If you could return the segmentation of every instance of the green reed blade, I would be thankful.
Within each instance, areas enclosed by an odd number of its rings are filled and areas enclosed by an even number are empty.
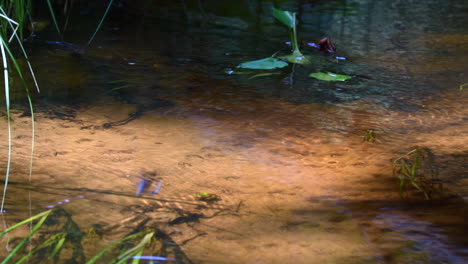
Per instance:
[[[114,0],[110,0],[110,1],[107,7],[103,16],[100,21],[95,31],[89,40],[85,47],[85,48],[89,46],[90,44],[94,39],[97,33],[100,29],[103,23],[103,22],[107,16],[108,13],[112,5]]]
[[[34,111],[32,101],[26,81],[23,75],[20,67],[17,61],[12,53],[8,47],[3,41],[3,39],[2,38],[2,43],[4,43],[5,50],[6,50],[10,58],[10,60],[13,64],[25,88],[28,101],[31,113],[31,121],[32,121],[31,125],[32,129],[31,140],[31,147],[29,173],[29,180],[31,180],[32,172],[32,167],[34,154],[35,140],[35,124]],[[30,64],[28,60],[28,64],[30,68],[33,78],[35,81],[34,73]],[[20,43],[20,46],[24,53],[25,57],[27,57],[26,53],[23,47]],[[37,86],[37,88],[39,92],[39,87]]]
[[[2,36],[0,34],[0,48],[4,70],[4,83],[5,97],[7,114],[7,118],[8,126],[7,124],[8,138],[8,149],[7,166],[5,174],[5,181],[3,193],[2,200],[0,208],[0,214],[3,214],[4,210],[4,204],[6,199],[6,195],[9,178],[10,173],[11,161],[12,144],[11,131],[11,125],[10,106],[9,89],[10,91],[9,78],[8,66],[7,59],[7,55],[5,51],[5,46],[7,45]]]
[[[140,232],[139,233],[133,234],[126,237],[113,243],[101,251],[86,263],[87,264],[92,264],[94,263],[100,258],[104,255],[104,253],[111,249],[120,244],[124,241],[140,236],[144,233]]]
[[[406,182],[404,178],[402,177],[400,177],[400,196],[403,197],[405,196]]]
[[[49,10],[51,14],[52,19],[54,23],[56,29],[61,39],[63,38],[63,36],[61,32],[56,18],[55,13],[54,11],[50,0],[47,0],[47,5],[48,3]]]
[[[134,248],[129,249],[120,255],[119,258],[127,258],[132,256],[133,255],[134,255],[141,250],[145,250],[143,249],[151,242],[151,238],[154,236],[154,232],[153,232],[146,234],[144,237],[140,242],[140,243],[133,247]],[[120,263],[119,261],[118,263]]]
[[[19,25],[17,22],[11,19],[7,19],[7,21],[12,29],[13,30],[12,37],[16,38],[23,55],[26,61],[37,91],[40,92],[39,86],[32,67],[29,59],[23,45],[22,44],[21,38],[16,34],[14,34]],[[7,17],[6,13],[0,5],[1,18],[2,17]],[[21,71],[17,71],[20,73],[21,75]]]
[[[144,251],[144,249],[142,249],[136,254],[134,255],[136,256],[142,256]],[[136,258],[134,260],[133,258],[132,264],[138,264],[140,261],[140,259]]]
[[[26,237],[22,239],[22,240],[10,253],[1,263],[1,264],[5,264],[9,262],[9,261],[21,248],[29,239],[31,237],[37,232],[47,218],[47,217],[51,211],[52,210],[50,210],[40,214],[39,215],[45,214],[42,217]],[[35,216],[28,219],[30,219],[35,217],[36,219],[38,215]]]
[[[33,216],[14,225],[1,232],[0,233],[0,238],[1,238],[7,233],[11,231],[24,224],[34,221],[35,219],[43,217],[47,217],[52,211],[53,210],[49,210],[44,212],[43,212]]]
[[[50,237],[40,245],[39,246],[34,248],[33,250],[28,252],[28,253],[15,263],[16,264],[20,264],[26,260],[31,256],[41,249],[46,248],[54,244],[55,243],[57,243],[57,240],[61,239],[66,237],[66,233],[62,232],[61,232]]]
[[[65,241],[66,241],[66,236],[62,236],[56,245],[54,249],[50,255],[51,256],[49,256],[52,260],[56,254],[61,250],[63,246]]]

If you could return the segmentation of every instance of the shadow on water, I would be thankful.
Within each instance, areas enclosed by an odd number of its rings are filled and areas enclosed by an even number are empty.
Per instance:
[[[15,95],[12,181],[8,191],[6,220],[10,225],[28,217],[30,205],[34,214],[50,208],[55,209],[41,232],[30,244],[37,245],[54,234],[66,232],[68,240],[57,262],[83,263],[104,248],[126,236],[150,229],[156,232],[148,254],[172,258],[177,263],[375,263],[464,263],[468,258],[466,232],[467,204],[467,95],[457,86],[466,82],[467,64],[466,1],[385,2],[369,1],[185,1],[117,1],[96,43],[82,53],[80,49],[102,5],[78,2],[79,14],[72,16],[65,42],[57,42],[53,32],[43,32],[30,41],[31,55],[43,91],[34,98],[36,118],[36,148],[32,181],[28,183],[30,115],[20,92]],[[398,192],[399,179],[392,175],[392,161],[416,146],[423,146],[433,151],[443,191],[428,202],[412,188],[406,201],[401,199]],[[240,71],[235,66],[242,62],[267,57],[279,50],[287,51],[288,31],[270,15],[273,6],[297,12],[300,20],[298,29],[303,45],[302,51],[313,57],[311,65],[290,66],[261,76]],[[355,76],[347,82],[323,82],[308,77],[309,72],[328,71]],[[329,35],[337,47],[337,53],[326,55],[307,45]],[[124,243],[104,256],[108,261],[137,243]],[[11,235],[11,244],[28,233],[26,227]],[[43,259],[51,252],[45,248],[36,257]],[[0,144],[7,149],[3,136]]]

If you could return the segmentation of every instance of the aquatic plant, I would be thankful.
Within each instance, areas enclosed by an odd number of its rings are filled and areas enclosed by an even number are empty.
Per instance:
[[[16,224],[0,233],[0,238],[2,238],[7,234],[13,230],[27,223],[31,223],[35,220],[39,218],[41,219],[35,224],[35,225],[26,237],[24,237],[1,263],[1,264],[8,263],[9,263],[9,261],[25,244],[39,229],[52,211],[53,210],[49,210],[42,213],[32,216],[27,219]]]
[[[198,196],[198,200],[208,202],[212,202],[221,200],[219,196],[215,194],[204,192],[200,192],[202,193],[194,193],[194,195]]]
[[[459,90],[462,91],[464,90],[467,85],[468,87],[468,83],[463,83],[465,84],[462,84],[459,86]]]
[[[258,70],[269,70],[286,67],[289,62],[294,64],[308,64],[312,60],[307,56],[303,55],[299,47],[297,33],[297,21],[295,12],[280,10],[273,7],[272,12],[274,17],[289,28],[290,34],[291,54],[276,57],[278,52],[275,52],[272,56],[257,60],[244,62],[238,65],[236,68]],[[319,72],[309,74],[309,77],[324,81],[345,81],[351,78],[351,76],[329,72],[325,73]],[[324,53],[332,53],[336,51],[335,47],[328,36],[318,41],[317,44],[310,45],[317,48]],[[272,73],[265,73],[263,74],[258,74],[249,79],[262,76],[268,76]],[[230,69],[227,74],[243,74],[241,73],[237,73]],[[344,57],[335,57],[341,59]],[[293,73],[294,71],[294,65],[293,67]]]
[[[376,139],[376,134],[374,130],[372,129],[366,129],[365,131],[364,129],[363,141],[369,142],[370,143],[374,143]]]
[[[148,247],[151,243],[155,233],[155,231],[151,230],[147,230],[147,231],[135,233],[136,234],[129,235],[123,238],[118,240],[102,250],[88,261],[87,260],[86,264],[93,264],[106,253],[106,252],[115,247],[122,244],[123,242],[143,236],[139,243],[133,247],[128,249],[117,256],[112,263],[126,263],[128,259],[134,259],[134,263],[138,263],[139,257],[143,256],[144,249]]]
[[[47,254],[48,258],[58,260],[61,250],[63,249],[69,238],[66,230],[53,234],[46,238],[43,242],[29,250],[26,254],[19,256],[19,252],[29,239],[30,239],[37,233],[54,210],[49,210],[33,216],[16,224],[0,233],[0,239],[9,233],[21,226],[38,220],[29,233],[23,238],[0,264],[13,263],[22,263],[39,254],[38,258],[43,258],[44,252],[48,252]],[[139,263],[140,260],[161,261],[174,260],[169,258],[158,256],[147,256],[143,255],[146,249],[152,246],[157,240],[155,236],[156,230],[148,229],[143,231],[128,235],[112,243],[108,246],[89,259],[85,264],[92,264],[98,262],[103,256],[116,247],[120,246],[119,253],[108,263],[127,263],[128,260],[132,259],[132,263]],[[87,235],[96,236],[95,231],[90,230]]]
[[[107,16],[110,9],[114,1],[115,0],[109,0],[107,7],[96,28],[94,32],[84,47],[85,48],[87,48],[91,43],[94,39],[96,35],[99,31],[104,21]],[[57,32],[62,40],[63,40],[63,33],[61,30],[54,11],[51,0],[47,0],[47,4],[49,9],[50,14]],[[70,1],[67,0],[65,6],[67,6],[69,11],[70,10],[73,4],[73,1],[68,2]],[[65,26],[63,27],[65,30],[68,22],[69,13],[66,18]]]
[[[19,77],[19,78],[25,89],[30,109],[32,122],[30,164],[29,175],[31,178],[34,147],[34,136],[35,132],[34,119],[34,111],[32,101],[26,79],[20,66],[17,60],[17,56],[12,52],[9,46],[13,40],[15,40],[27,64],[38,93],[40,90],[37,82],[30,62],[26,52],[22,44],[22,39],[23,29],[30,6],[30,1],[18,0],[14,1],[0,1],[0,23],[1,27],[0,38],[0,51],[4,70],[3,79],[5,95],[5,102],[7,115],[8,152],[7,167],[5,175],[5,181],[0,209],[0,213],[4,213],[4,205],[9,179],[12,147],[11,136],[10,93],[10,81],[11,77],[9,67],[12,63]]]
[[[280,21],[289,28],[291,41],[292,53],[288,55],[280,57],[287,60],[292,63],[296,63],[301,64],[309,63],[309,60],[300,52],[298,43],[297,30],[297,26],[296,13],[294,12],[279,10],[273,7],[273,15]]]
[[[429,148],[421,147],[418,146],[402,156],[393,161],[393,175],[399,178],[400,186],[399,191],[402,198],[407,197],[408,187],[409,185],[414,187],[418,191],[423,194],[425,199],[428,200],[432,198],[432,194],[434,193],[437,174],[434,164],[433,154]]]
[[[10,65],[12,64],[21,82],[24,86],[31,113],[31,146],[29,176],[31,179],[33,163],[35,126],[34,111],[32,101],[29,90],[28,84],[18,61],[18,56],[9,47],[15,39],[15,44],[19,47],[22,55],[26,63],[35,86],[38,92],[40,91],[34,72],[26,52],[22,44],[23,40],[23,31],[27,23],[30,23],[32,29],[34,24],[30,15],[32,0],[0,0],[0,52],[2,57],[5,100],[8,128],[7,126],[8,136],[8,156],[5,177],[5,181],[0,209],[0,213],[4,213],[4,204],[6,197],[7,189],[9,181],[11,158],[12,146],[10,104],[11,77],[10,72]],[[112,5],[114,0],[109,0],[108,6],[95,31],[85,46],[89,46],[99,30]],[[51,1],[47,0],[52,19],[59,34],[62,39],[62,34],[52,7]]]
[[[328,81],[345,81],[352,78],[351,76],[345,75],[329,72],[325,73],[319,72],[315,73],[312,73],[308,76],[319,80]]]
[[[261,60],[250,61],[239,64],[238,68],[251,69],[273,69],[287,67],[288,63],[272,57],[267,57],[269,58],[259,59]]]
[[[288,55],[275,58],[276,53],[269,57],[263,59],[245,62],[240,64],[237,68],[252,69],[273,69],[286,67],[289,64],[279,59],[287,60],[292,63],[304,64],[309,62],[304,55],[300,52],[298,43],[297,32],[297,26],[296,13],[294,12],[286,11],[273,8],[273,13],[274,17],[280,21],[289,28],[291,41],[292,53]]]

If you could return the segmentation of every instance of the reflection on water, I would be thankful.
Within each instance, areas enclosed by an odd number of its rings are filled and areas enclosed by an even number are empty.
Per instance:
[[[374,223],[378,228],[384,229],[385,235],[376,239],[381,246],[396,252],[391,252],[392,256],[396,262],[424,263],[436,260],[443,260],[452,263],[461,263],[464,261],[462,257],[455,255],[447,244],[448,240],[446,236],[439,234],[445,230],[433,226],[430,222],[419,221],[408,216],[396,213],[390,214],[383,213],[376,216]],[[466,256],[466,250],[462,250],[457,254],[464,253]]]
[[[146,228],[157,230],[158,243],[149,252],[154,255],[174,258],[176,263],[393,263],[462,263],[467,260],[466,240],[467,155],[466,92],[458,90],[458,84],[466,82],[466,0],[449,2],[429,1],[424,2],[322,1],[307,3],[300,1],[240,1],[178,1],[147,3],[136,1],[115,9],[96,43],[83,54],[76,54],[74,46],[55,44],[47,33],[33,41],[31,58],[37,70],[43,93],[36,96],[36,146],[32,182],[27,185],[28,173],[30,120],[19,95],[13,112],[14,124],[12,181],[7,198],[7,220],[9,225],[27,217],[30,202],[33,213],[52,207],[59,208],[47,228],[48,232],[66,231],[73,237],[60,259],[79,263],[115,241]],[[285,68],[272,75],[251,78],[254,74],[224,74],[241,62],[266,57],[281,49],[287,49],[288,31],[274,21],[270,11],[273,6],[298,12],[300,36],[307,44],[329,35],[339,50],[332,56],[325,56],[309,46],[302,51],[314,57],[312,65]],[[391,160],[403,155],[417,145],[431,148],[444,186],[440,201],[424,202],[416,191],[410,193],[411,201],[401,201],[398,192],[398,180],[392,176]],[[306,76],[315,71],[331,71],[355,76],[351,81],[337,83],[319,81]],[[11,235],[12,241],[26,234],[27,228]],[[104,256],[109,260],[119,253],[115,250]],[[84,31],[70,25],[71,33]],[[148,185],[140,193],[142,178]],[[80,38],[70,36],[70,41],[81,43]],[[374,142],[365,139],[373,131]],[[161,183],[157,194],[150,193]],[[334,56],[344,56],[346,60],[336,60]],[[4,134],[0,141],[5,146]]]

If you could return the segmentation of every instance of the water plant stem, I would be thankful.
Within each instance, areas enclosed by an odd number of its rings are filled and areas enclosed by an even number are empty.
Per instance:
[[[4,83],[5,97],[7,116],[7,121],[8,125],[7,128],[8,134],[7,132],[8,140],[8,150],[7,165],[6,172],[5,181],[2,199],[0,209],[0,214],[3,214],[4,210],[4,204],[6,199],[6,195],[9,178],[11,163],[12,142],[11,137],[11,123],[10,108],[9,89],[10,91],[9,78],[8,70],[7,55],[5,49],[6,42],[4,40],[3,36],[0,36],[0,51],[2,56],[2,60],[4,71]]]
[[[86,49],[91,43],[94,39],[97,33],[101,27],[112,5],[114,0],[110,0],[110,1],[106,9],[104,14],[99,23],[95,31],[85,46]]]

